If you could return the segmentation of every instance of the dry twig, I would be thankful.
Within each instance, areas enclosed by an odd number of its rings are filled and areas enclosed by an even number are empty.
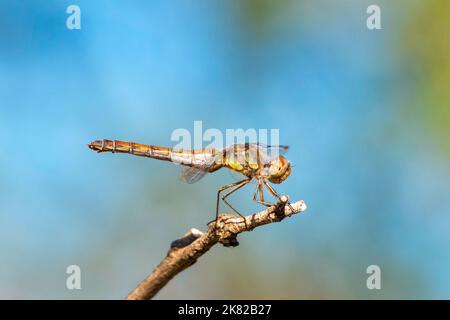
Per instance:
[[[304,201],[299,201],[292,204],[292,210],[286,205],[288,198],[283,196],[277,204],[263,211],[245,217],[245,223],[242,217],[226,214],[219,216],[217,223],[211,223],[206,233],[204,233],[194,228],[191,229],[181,238],[172,242],[171,247],[167,255],[148,277],[141,282],[127,297],[128,300],[139,300],[150,299],[156,295],[173,277],[196,262],[198,258],[208,251],[211,247],[218,243],[233,247],[238,245],[237,236],[240,232],[250,231],[257,227],[267,224],[280,221],[292,215],[306,210],[306,205]]]

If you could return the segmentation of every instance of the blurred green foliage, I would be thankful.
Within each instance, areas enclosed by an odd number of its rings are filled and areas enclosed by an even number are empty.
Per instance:
[[[420,120],[424,120],[434,142],[450,156],[450,35],[450,2],[445,0],[422,1],[421,3],[408,19],[402,35],[404,53],[412,58],[411,67],[418,78],[418,90],[410,92],[411,101],[415,101],[416,116]]]

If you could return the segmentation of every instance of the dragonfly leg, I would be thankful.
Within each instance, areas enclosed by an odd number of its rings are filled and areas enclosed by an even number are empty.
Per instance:
[[[272,206],[274,204],[264,201],[264,197],[262,185],[262,184],[259,178],[257,181],[257,186],[254,193],[253,197],[253,201],[268,207]],[[260,198],[258,201],[257,196],[259,192]]]
[[[238,181],[222,187],[218,190],[217,194],[216,209],[216,213],[215,220],[208,222],[208,224],[214,221],[218,222],[217,221],[219,212],[219,209],[220,195],[223,191],[236,186],[242,183],[247,181],[249,179],[243,179],[245,180]]]
[[[281,201],[281,197],[265,179],[262,180],[264,184],[270,193],[274,196],[280,201]],[[290,202],[288,200],[287,204],[291,211],[292,212],[294,212],[294,210]]]
[[[233,193],[247,184],[253,179],[250,178],[248,179],[242,180],[241,182],[232,189],[227,192],[223,197],[222,195],[222,199],[224,202],[226,204],[236,213],[242,217],[245,223],[245,217],[229,203],[226,199],[229,196]]]

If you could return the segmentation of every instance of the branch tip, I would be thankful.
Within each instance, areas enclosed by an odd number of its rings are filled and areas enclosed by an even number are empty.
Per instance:
[[[196,262],[199,257],[200,257],[216,244],[220,243],[227,247],[234,247],[239,245],[237,238],[238,234],[246,231],[250,231],[257,227],[274,222],[280,222],[286,217],[305,211],[307,208],[306,203],[302,200],[294,203],[290,203],[287,196],[282,196],[276,204],[263,211],[243,217],[227,214],[219,215],[217,223],[209,223],[207,232],[203,232],[193,227],[181,238],[172,242],[170,249],[167,255],[146,279],[145,279],[128,295],[127,299],[132,300],[140,300],[151,299],[155,295],[176,275]]]

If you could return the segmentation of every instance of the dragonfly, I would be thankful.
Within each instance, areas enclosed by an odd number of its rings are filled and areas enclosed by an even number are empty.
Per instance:
[[[280,201],[281,197],[269,183],[279,184],[286,180],[291,174],[291,163],[283,156],[288,150],[289,146],[273,146],[260,143],[252,143],[234,144],[226,148],[207,148],[183,150],[125,141],[104,139],[94,141],[88,144],[89,149],[99,152],[124,153],[171,162],[182,166],[180,179],[188,183],[195,183],[209,173],[213,173],[223,168],[239,173],[243,179],[218,188],[215,220],[210,222],[218,221],[220,199],[237,214],[246,221],[244,216],[226,199],[235,192],[251,182],[256,180],[256,188],[253,194],[253,201],[268,207],[275,205],[265,200],[264,195],[264,187],[273,196]],[[292,206],[288,200],[287,204],[293,212]]]

